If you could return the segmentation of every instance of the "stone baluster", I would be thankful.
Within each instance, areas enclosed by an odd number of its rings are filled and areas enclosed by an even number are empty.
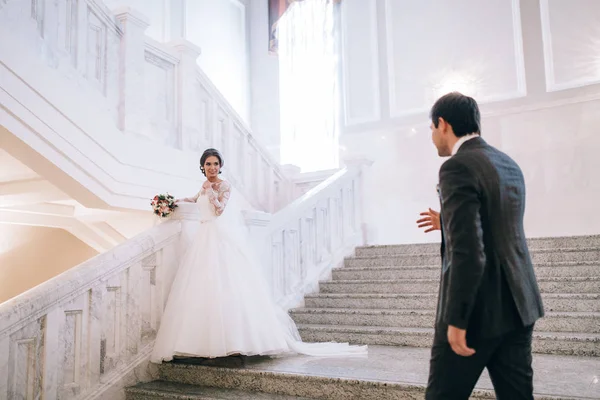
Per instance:
[[[169,43],[172,48],[178,53],[180,60],[177,69],[177,82],[176,87],[177,97],[177,101],[179,113],[178,117],[179,147],[185,150],[192,150],[199,151],[203,148],[211,146],[203,133],[200,124],[205,123],[204,129],[210,130],[209,124],[200,120],[200,109],[201,105],[197,93],[199,89],[197,78],[197,59],[201,53],[201,49],[191,42],[185,39],[177,39]],[[213,107],[208,106],[205,111],[205,118],[210,122],[213,117]]]
[[[352,189],[354,193],[352,214],[351,221],[363,221],[364,214],[364,195],[361,183],[363,179],[362,178],[367,168],[373,164],[373,161],[364,157],[357,156],[359,157],[349,157],[344,159],[343,162],[347,168],[358,170],[358,174],[354,181],[354,186]],[[360,228],[362,232],[361,237],[362,237],[360,245],[365,245],[369,242],[368,233],[372,232],[372,230],[366,223],[362,222]]]
[[[145,31],[149,25],[148,19],[142,14],[129,7],[121,7],[113,11],[117,19],[121,23],[123,30],[120,47],[119,80],[119,86],[118,125],[121,130],[129,134],[146,136],[150,133],[142,132],[146,117],[144,92],[145,39]]]

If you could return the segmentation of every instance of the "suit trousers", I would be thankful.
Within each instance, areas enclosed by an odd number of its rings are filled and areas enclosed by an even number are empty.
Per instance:
[[[468,347],[474,348],[476,353],[469,357],[462,357],[453,352],[448,342],[446,329],[436,329],[431,355],[429,379],[425,396],[426,400],[467,400],[472,392],[484,368],[488,370],[498,400],[533,400],[532,339],[533,326],[522,327],[495,338],[478,339],[473,343],[467,342]]]

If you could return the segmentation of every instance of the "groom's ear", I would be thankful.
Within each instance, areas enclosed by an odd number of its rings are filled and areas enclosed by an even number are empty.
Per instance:
[[[445,133],[446,132],[449,125],[448,124],[442,117],[439,117],[437,127],[440,131]]]

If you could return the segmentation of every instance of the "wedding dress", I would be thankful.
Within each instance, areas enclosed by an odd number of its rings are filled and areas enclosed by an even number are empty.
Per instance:
[[[186,200],[195,202],[200,214],[199,227],[183,257],[171,288],[151,358],[152,362],[170,361],[175,356],[213,358],[235,354],[256,355],[302,354],[316,356],[367,355],[367,346],[351,346],[346,343],[302,343],[295,324],[289,315],[275,303],[258,264],[258,258],[253,255],[248,235],[243,229],[238,210],[227,206],[231,189],[228,181],[223,181],[215,187],[204,188],[194,197]]]

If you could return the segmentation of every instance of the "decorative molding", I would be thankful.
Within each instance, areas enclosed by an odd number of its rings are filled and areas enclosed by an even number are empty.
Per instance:
[[[127,363],[118,366],[105,375],[97,388],[83,398],[83,400],[102,400],[110,397],[106,396],[107,392],[114,391],[117,386],[121,390],[130,385],[130,382],[135,381],[139,379],[135,369],[148,362],[154,346],[154,340],[153,340],[140,350],[136,356]],[[132,374],[135,376],[128,376]],[[156,375],[154,378],[158,378]]]
[[[64,49],[70,56],[72,66],[76,67],[77,65],[78,44],[79,24],[79,12],[80,0],[66,0],[64,4],[64,15],[65,19],[64,30]]]
[[[88,7],[87,11],[86,48],[87,59],[86,70],[87,79],[93,82],[95,80],[102,94],[106,96],[107,74],[107,56],[108,48],[107,25],[100,17],[93,8]],[[90,59],[93,59],[93,65],[90,65]],[[97,21],[97,24],[93,22],[94,17]],[[92,42],[91,37],[95,39]]]
[[[562,99],[539,102],[512,107],[508,107],[504,109],[496,111],[482,111],[482,116],[487,117],[493,117],[497,116],[518,114],[528,112],[533,112],[546,109],[559,107],[583,103],[595,101],[600,101],[600,93],[597,94],[594,94],[582,96],[578,96]]]
[[[216,123],[214,124],[215,134],[215,142],[216,140],[224,157],[228,157],[229,153],[230,135],[230,126],[229,119],[226,112],[220,105],[216,105],[217,109],[216,114]]]
[[[520,98],[527,95],[525,67],[523,49],[522,27],[520,13],[520,0],[511,0],[512,21],[513,35],[513,43],[515,54],[515,69],[517,80],[517,86],[516,91],[483,97],[477,99],[479,104],[491,103]],[[405,110],[398,110],[396,94],[393,37],[392,4],[399,4],[392,0],[385,0],[386,32],[386,54],[389,85],[390,89],[389,93],[390,117],[394,119],[411,116],[416,114],[429,112],[430,105],[425,105]]]
[[[381,102],[379,64],[379,49],[378,26],[377,0],[359,0],[368,3],[369,11],[368,20],[371,28],[369,37],[370,49],[369,59],[371,60],[371,67],[372,91],[374,99],[372,112],[371,116],[360,118],[355,118],[350,115],[350,105],[353,100],[353,94],[350,90],[349,86],[350,80],[350,64],[347,58],[347,52],[351,45],[347,40],[349,25],[345,23],[349,1],[343,2],[341,8],[342,18],[342,59],[343,81],[343,102],[345,126],[351,126],[379,120],[381,117]]]
[[[521,13],[521,7],[520,0],[512,0],[512,6],[513,38],[513,43],[514,47],[517,78],[517,90],[514,94],[514,98],[525,97],[527,94],[526,75],[524,54],[523,39]]]
[[[37,342],[36,338],[16,339],[14,345],[14,358],[12,386],[11,393],[18,397],[28,398],[33,398],[38,394],[35,390],[36,364],[36,354]]]
[[[570,97],[568,98],[544,101],[537,101],[533,103],[528,103],[516,106],[506,106],[502,107],[502,103],[494,107],[499,109],[487,111],[483,106],[481,110],[481,116],[485,118],[503,116],[514,115],[529,112],[534,112],[542,110],[578,104],[596,101],[600,101],[600,93],[588,95]],[[350,131],[345,135],[361,135],[365,134],[372,135],[390,134],[391,130],[398,132],[409,129],[415,126],[415,122],[395,123],[391,125],[377,126],[376,128],[366,131],[362,130],[358,131]],[[429,110],[422,110],[424,118]]]
[[[387,73],[389,93],[389,112],[391,117],[395,117],[399,116],[397,109],[396,86],[395,71],[393,30],[392,11],[392,0],[385,0],[384,4],[385,8],[385,25],[386,47],[386,55]]]
[[[201,55],[201,48],[195,44],[185,39],[181,38],[178,38],[168,43],[169,45],[179,53],[183,54],[187,54],[195,59]]]
[[[246,10],[246,6],[247,6],[246,2],[238,0],[229,0],[229,2],[234,4],[235,5],[239,8],[245,9],[244,10],[244,11]]]
[[[136,10],[129,7],[120,7],[113,10],[115,17],[122,25],[126,25],[127,23],[131,23],[136,26],[144,30],[150,25],[149,19],[144,15]]]
[[[157,54],[151,50],[147,49],[145,51],[145,60],[149,63],[155,66],[168,72],[173,70],[176,65],[172,60],[165,59],[161,54]]]
[[[66,377],[69,380],[63,383],[73,388],[74,386],[79,387],[80,384],[82,356],[81,352],[83,345],[83,310],[68,310],[64,312],[65,316],[66,326],[72,331],[69,333],[65,333],[63,337],[67,336],[72,339],[71,351],[65,355],[63,370],[67,371],[66,366],[71,366],[70,376]],[[66,360],[68,356],[71,360]]]
[[[114,14],[106,7],[102,1],[98,0],[79,0],[81,1],[85,1],[89,9],[95,13],[99,20],[103,22],[111,32],[117,34],[119,37],[123,35],[123,30],[120,24],[116,19]]]
[[[44,38],[45,7],[46,1],[44,0],[31,0],[31,18],[36,21],[37,25],[38,31],[41,37]]]
[[[179,57],[176,51],[173,51],[170,47],[156,41],[146,36],[145,46],[145,50],[146,54],[150,54],[153,56],[158,58],[168,64],[171,64],[172,67],[175,67],[180,61]]]
[[[155,130],[152,128],[153,134],[164,135],[168,133],[168,137],[175,136],[176,125],[175,121],[177,112],[176,106],[177,100],[177,85],[175,68],[179,60],[164,50],[146,43],[144,56],[147,63],[163,71],[164,75],[160,74],[162,83],[157,81],[153,87],[146,89],[149,91],[154,91],[155,96],[165,103],[164,115],[152,112],[147,117],[150,124],[157,124],[159,128]],[[164,93],[161,89],[164,83]]]
[[[546,75],[546,89],[548,92],[552,92],[578,88],[596,84],[600,84],[600,76],[594,79],[586,78],[573,80],[562,83],[557,83],[554,68],[554,54],[552,40],[552,29],[550,19],[550,0],[540,0],[540,12],[542,31],[542,35],[544,59],[544,63]]]

